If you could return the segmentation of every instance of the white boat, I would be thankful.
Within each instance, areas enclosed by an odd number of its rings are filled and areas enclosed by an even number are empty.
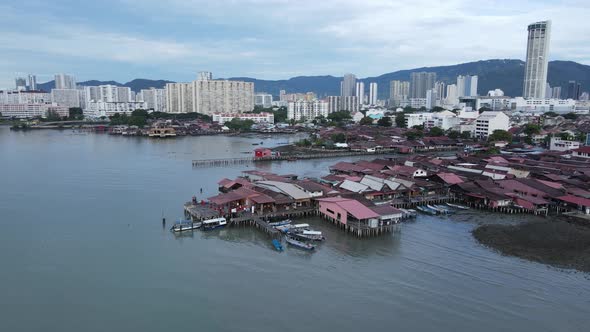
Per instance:
[[[312,250],[316,247],[315,246],[308,243],[302,242],[295,239],[289,236],[286,236],[285,238],[287,243],[296,247],[307,250]]]
[[[223,217],[219,218],[217,218],[206,220],[202,222],[202,229],[206,231],[224,227],[227,225],[227,220]]]
[[[292,233],[291,235],[296,238],[304,240],[319,241],[323,241],[326,239],[325,238],[320,231],[306,230],[303,231],[299,233]]]
[[[195,223],[191,221],[185,220],[186,221],[181,221],[177,223],[176,223],[172,226],[171,231],[176,232],[180,232],[198,229],[198,228],[202,227],[200,222]]]
[[[467,206],[465,206],[457,204],[449,203],[447,203],[445,204],[451,207],[459,209],[466,210],[471,209]]]
[[[291,220],[287,219],[282,221],[276,222],[272,222],[268,223],[268,225],[276,228],[279,226],[285,226],[291,224]]]

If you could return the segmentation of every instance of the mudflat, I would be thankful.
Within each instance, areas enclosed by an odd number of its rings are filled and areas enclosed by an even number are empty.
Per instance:
[[[473,230],[473,236],[482,244],[497,250],[503,254],[514,256],[550,265],[559,268],[574,269],[590,273],[590,225],[583,225],[560,220],[531,222],[515,225],[503,225],[497,224],[483,225]]]

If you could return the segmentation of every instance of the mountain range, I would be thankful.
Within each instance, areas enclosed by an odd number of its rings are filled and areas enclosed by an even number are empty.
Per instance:
[[[446,66],[426,67],[391,72],[378,76],[359,79],[364,82],[367,89],[370,82],[378,82],[378,95],[381,100],[389,97],[389,82],[393,80],[410,80],[410,73],[425,71],[437,73],[437,80],[447,83],[455,83],[457,75],[478,75],[478,93],[483,96],[490,90],[501,88],[507,96],[522,96],[522,85],[524,74],[524,64],[523,60],[507,59],[492,59]],[[262,80],[246,77],[232,77],[227,79],[236,80],[241,80],[255,83],[255,91],[260,92],[266,92],[278,96],[280,90],[284,89],[289,93],[313,91],[320,97],[340,94],[340,82],[343,77],[327,76],[299,76],[284,80]],[[570,61],[549,61],[548,82],[553,87],[562,86],[561,98],[565,98],[568,81],[573,80],[581,84],[583,92],[590,88],[590,66]],[[94,80],[77,83],[84,86],[107,84],[130,87],[134,92],[152,87],[161,88],[172,81],[160,80],[136,79],[123,84],[113,81],[98,81]],[[39,88],[48,91],[54,87],[54,80],[46,83],[38,84]]]

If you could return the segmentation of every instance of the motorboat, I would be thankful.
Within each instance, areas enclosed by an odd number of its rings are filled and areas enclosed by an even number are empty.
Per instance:
[[[315,246],[311,244],[300,241],[290,236],[286,236],[285,238],[287,243],[298,248],[306,250],[314,250],[315,248]]]
[[[462,205],[451,203],[447,203],[445,204],[451,207],[459,209],[466,210],[470,209],[470,207]]]
[[[219,217],[221,218],[216,218],[203,221],[202,224],[202,229],[206,231],[224,227],[227,225],[227,220],[223,217]]]
[[[180,220],[172,226],[170,230],[174,232],[192,231],[193,230],[200,228],[202,224],[199,222],[195,223],[189,220]]]
[[[297,239],[303,240],[318,241],[323,241],[326,239],[325,238],[320,231],[306,230],[303,231],[298,233],[290,233],[291,236]]]

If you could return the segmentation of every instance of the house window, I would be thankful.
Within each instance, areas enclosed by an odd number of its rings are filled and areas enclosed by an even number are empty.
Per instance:
[[[336,213],[334,211],[330,209],[326,209],[327,212],[333,215]]]

